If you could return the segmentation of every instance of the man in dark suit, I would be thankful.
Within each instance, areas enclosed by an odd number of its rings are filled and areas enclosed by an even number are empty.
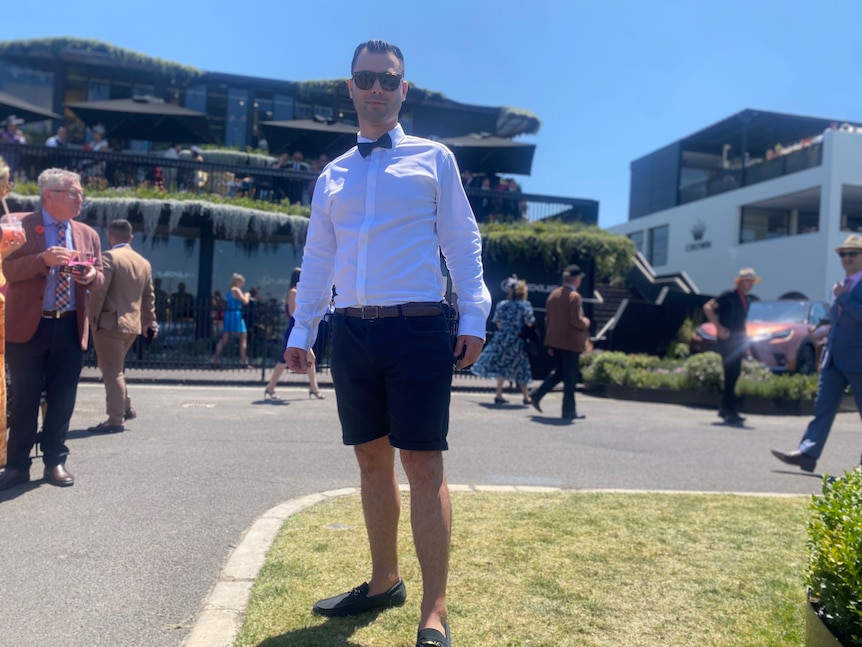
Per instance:
[[[589,337],[590,319],[584,315],[581,296],[577,293],[584,275],[579,265],[569,265],[562,274],[562,286],[555,289],[546,300],[545,333],[544,345],[548,348],[548,354],[554,358],[556,366],[539,387],[530,393],[532,406],[541,412],[540,400],[562,380],[563,384],[562,419],[570,421],[586,418],[583,414],[577,414],[575,399],[575,389],[579,374],[579,356],[585,349]]]
[[[772,450],[774,456],[785,463],[795,465],[808,472],[813,472],[824,447],[847,386],[851,387],[858,411],[862,412],[862,284],[862,235],[849,235],[840,247],[836,248],[846,275],[845,281],[835,284],[833,291],[834,299],[830,314],[831,325],[822,359],[814,415],[806,430],[797,450],[788,453]]]
[[[131,224],[127,220],[119,219],[109,224],[107,236],[111,249],[102,255],[104,282],[98,289],[92,291],[89,303],[89,321],[93,334],[93,340],[106,393],[107,420],[87,430],[93,433],[115,433],[124,431],[124,421],[137,416],[129,397],[124,377],[124,363],[126,355],[136,339],[144,330],[151,331],[150,338],[154,338],[158,331],[155,310],[155,297],[150,263],[130,246],[133,237]]]
[[[0,490],[29,481],[31,461],[30,452],[37,440],[37,418],[42,391],[47,393],[47,407],[40,440],[45,480],[57,486],[71,486],[75,479],[64,466],[69,452],[65,442],[76,399],[77,387],[88,339],[86,312],[88,291],[98,289],[103,280],[99,235],[90,227],[74,220],[80,214],[83,198],[79,175],[69,171],[52,168],[41,173],[38,180],[42,209],[21,218],[27,241],[3,262],[3,268],[8,284],[6,308],[6,360],[10,375],[13,397],[6,469],[0,477]]]

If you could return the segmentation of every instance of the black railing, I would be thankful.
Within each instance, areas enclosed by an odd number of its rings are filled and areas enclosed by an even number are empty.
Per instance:
[[[230,335],[219,359],[214,359],[215,346],[223,336],[223,325],[227,306],[205,298],[198,299],[187,296],[166,295],[157,297],[156,306],[160,334],[149,344],[140,336],[127,355],[126,366],[132,368],[161,369],[206,369],[225,370],[241,368],[238,335]],[[263,370],[272,368],[284,351],[284,334],[287,323],[283,305],[279,303],[268,303],[251,302],[248,306],[242,307],[241,313],[247,329],[247,358],[249,366]],[[318,357],[317,367],[326,370],[329,366],[329,325],[326,320],[321,323],[314,351]],[[92,345],[84,358],[87,366],[97,366],[96,357]]]
[[[716,172],[715,176],[705,181],[682,188],[678,191],[678,204],[684,204],[747,186],[759,183],[818,166],[822,164],[822,144],[814,144],[788,154],[779,156],[773,159],[750,165],[744,169],[725,169]]]
[[[318,173],[271,167],[272,158],[229,151],[203,151],[204,162],[194,161],[184,152],[180,159],[164,157],[164,153],[111,153],[91,151],[67,146],[62,148],[0,143],[0,154],[12,168],[14,181],[19,182],[34,182],[42,171],[52,167],[65,168],[81,174],[84,188],[117,189],[147,187],[197,194],[249,198],[253,200],[309,205]],[[476,188],[467,188],[467,194],[479,222],[493,222],[534,221],[549,218],[598,224],[598,201]]]

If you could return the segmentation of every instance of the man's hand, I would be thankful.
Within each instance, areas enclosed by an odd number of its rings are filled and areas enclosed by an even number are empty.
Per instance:
[[[850,286],[842,282],[840,283],[836,283],[833,288],[833,295],[836,297],[850,290]]]
[[[306,351],[300,348],[294,347],[287,347],[283,355],[284,359],[289,370],[299,373],[305,373],[314,363],[316,358],[314,352],[310,349]]]
[[[77,283],[84,285],[88,285],[97,277],[97,272],[94,266],[90,265],[91,266],[87,266],[87,271],[83,274],[72,274],[72,276]]]
[[[469,367],[476,361],[481,353],[484,343],[482,339],[477,337],[466,335],[459,335],[456,344],[454,352],[454,357],[456,358],[455,369],[458,370]]]
[[[42,259],[44,264],[49,267],[60,265],[68,265],[70,261],[74,258],[74,252],[63,247],[53,246],[46,249],[42,254]]]
[[[725,327],[720,324],[716,323],[716,332],[718,339],[723,340],[727,340],[730,335],[729,329]]]

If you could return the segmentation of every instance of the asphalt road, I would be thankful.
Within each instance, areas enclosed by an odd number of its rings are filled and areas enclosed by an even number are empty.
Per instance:
[[[73,488],[59,489],[38,481],[0,493],[0,645],[8,647],[175,647],[185,640],[230,550],[258,516],[287,499],[359,484],[351,450],[341,445],[333,391],[324,401],[308,401],[306,389],[282,386],[283,403],[263,402],[263,386],[131,386],[138,415],[121,435],[91,436],[83,430],[104,419],[104,391],[100,384],[82,384],[72,425],[68,466],[77,479]],[[588,418],[571,425],[558,421],[560,394],[554,392],[543,400],[544,415],[516,405],[492,406],[493,392],[454,393],[447,468],[449,483],[468,485],[534,485],[576,489],[589,488],[809,494],[818,491],[821,479],[782,465],[769,454],[769,448],[794,449],[808,418],[751,416],[744,428],[722,426],[712,410],[601,399],[579,395],[579,410]],[[860,423],[857,413],[840,414],[819,467],[833,475],[859,463]],[[41,477],[41,462],[36,462],[31,476]]]

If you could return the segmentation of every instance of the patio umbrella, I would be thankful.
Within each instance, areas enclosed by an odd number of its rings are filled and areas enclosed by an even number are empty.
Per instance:
[[[331,157],[339,156],[356,143],[357,127],[338,122],[331,123],[309,119],[282,121],[267,121],[260,124],[263,130],[270,153],[288,152],[298,150],[308,157],[314,157],[324,152]]]
[[[9,115],[14,115],[23,119],[27,122],[44,120],[49,119],[58,120],[62,119],[62,116],[28,102],[15,96],[5,92],[0,92],[0,120],[6,119]]]
[[[206,115],[153,97],[146,96],[126,99],[71,103],[65,105],[89,127],[101,124],[106,128],[106,137],[162,142],[189,143],[206,143],[212,140]]]
[[[474,172],[495,173],[506,173],[524,175],[530,175],[532,162],[536,145],[483,134],[472,134],[463,136],[448,138],[442,138],[438,140],[452,150],[461,169],[467,169]]]

